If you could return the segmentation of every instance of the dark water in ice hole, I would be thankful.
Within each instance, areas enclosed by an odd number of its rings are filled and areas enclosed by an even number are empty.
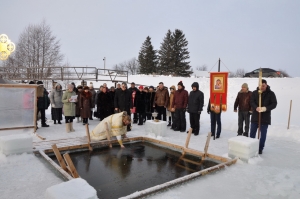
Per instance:
[[[113,149],[106,148],[96,149],[91,153],[88,151],[70,153],[71,158],[80,176],[96,189],[98,197],[102,199],[110,199],[117,198],[128,195],[132,193],[164,183],[197,171],[217,165],[219,163],[213,161],[205,160],[201,166],[199,166],[180,160],[178,163],[181,153],[146,142],[136,142],[138,143],[125,144],[126,149],[120,149],[119,145],[112,148]],[[183,158],[199,162],[202,158],[193,156],[187,155]],[[176,165],[177,163],[188,168],[188,170]],[[51,158],[57,163],[55,156]]]

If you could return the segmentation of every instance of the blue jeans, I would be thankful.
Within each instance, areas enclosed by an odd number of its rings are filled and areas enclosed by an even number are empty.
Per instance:
[[[259,149],[261,152],[264,148],[267,134],[268,125],[264,124],[262,125],[261,126],[260,141],[259,145]],[[251,122],[250,136],[251,138],[255,138],[256,137],[256,133],[258,128],[258,123],[255,123]]]
[[[217,123],[217,133],[216,135],[219,136],[220,136],[221,130],[221,113],[217,114],[213,112],[210,113],[211,121],[211,128],[212,136],[214,136],[215,135],[215,131],[216,125]]]

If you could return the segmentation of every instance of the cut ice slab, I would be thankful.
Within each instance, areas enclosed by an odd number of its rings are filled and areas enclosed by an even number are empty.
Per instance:
[[[233,158],[237,157],[244,161],[248,162],[249,159],[257,155],[258,150],[259,146],[259,140],[243,136],[235,136],[237,137],[230,138],[228,141],[229,147],[228,156],[232,158]]]
[[[32,136],[27,134],[16,134],[14,135],[0,136],[0,151],[4,154],[6,155],[15,154],[27,152],[32,152],[33,148],[32,140],[33,140]]]
[[[95,189],[87,183],[84,179],[80,178],[76,178],[66,182],[60,183],[60,184],[49,187],[46,191],[46,199],[98,199],[97,194]]]

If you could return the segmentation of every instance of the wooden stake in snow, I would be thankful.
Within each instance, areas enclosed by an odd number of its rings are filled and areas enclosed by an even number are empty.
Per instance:
[[[91,140],[89,131],[89,127],[87,123],[85,126],[86,128],[86,132],[88,140],[88,145],[89,151],[93,151],[93,149],[90,144]]]
[[[209,132],[207,138],[204,150],[204,154],[202,158],[203,161],[207,156],[207,153],[210,141],[211,136],[211,132]]]
[[[189,143],[192,132],[192,130],[194,129],[190,128],[188,134],[185,145],[185,148],[188,148]]]
[[[290,100],[290,108],[289,112],[288,125],[287,129],[289,129],[290,125],[291,109],[292,109],[292,100]]]
[[[73,163],[71,158],[70,157],[68,153],[67,153],[63,155],[65,160],[67,164],[67,169],[70,171],[73,178],[79,178],[79,176],[75,167]]]

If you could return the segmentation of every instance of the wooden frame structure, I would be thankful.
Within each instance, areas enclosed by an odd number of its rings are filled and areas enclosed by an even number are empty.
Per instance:
[[[13,130],[29,128],[33,128],[34,130],[35,135],[39,138],[43,140],[45,140],[46,139],[36,133],[37,127],[37,99],[36,101],[37,95],[37,91],[38,85],[28,84],[0,84],[0,88],[12,88],[25,89],[32,88],[36,91],[34,91],[34,96],[33,113],[33,125],[31,126],[17,126],[9,128],[1,128],[0,126],[0,131],[3,130]]]
[[[238,158],[230,159],[216,155],[207,153],[211,133],[208,133],[207,141],[204,148],[204,152],[202,152],[188,148],[190,136],[188,135],[185,146],[182,146],[158,140],[152,138],[144,137],[139,137],[127,138],[123,139],[123,143],[130,142],[146,142],[177,151],[182,152],[182,158],[187,154],[193,155],[201,158],[201,162],[199,164],[203,163],[204,159],[213,159],[220,163],[215,166],[199,171],[193,173],[162,184],[161,185],[152,187],[129,195],[122,198],[140,198],[156,192],[176,185],[190,180],[210,173],[214,171],[218,170],[230,165],[235,164]],[[71,150],[88,150],[89,146],[91,145],[95,148],[107,147],[111,144],[117,145],[119,141],[115,140],[105,140],[97,142],[93,142],[86,144],[81,144],[73,146],[66,146],[57,148],[57,151],[55,148],[41,150],[37,151],[52,165],[61,172],[64,177],[69,180],[74,178],[74,174],[70,174],[70,170],[65,168],[64,166],[60,167],[50,158],[49,158],[47,154],[57,153],[58,151],[62,152],[63,151],[68,152]],[[59,164],[63,161],[62,158],[58,158]],[[192,131],[190,128],[189,135]],[[188,160],[183,159],[183,160],[188,162]],[[64,167],[65,169],[61,168]]]

